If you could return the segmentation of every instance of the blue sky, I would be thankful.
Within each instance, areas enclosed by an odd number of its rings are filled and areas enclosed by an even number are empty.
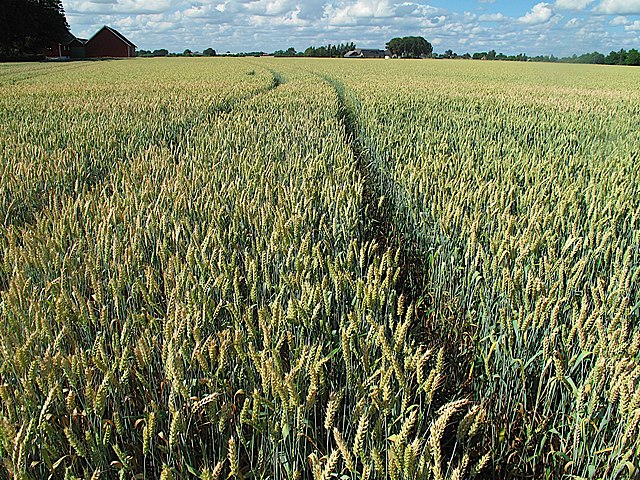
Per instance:
[[[423,1],[419,0],[148,0],[62,0],[74,35],[88,38],[102,25],[107,24],[119,30],[141,49],[167,48],[171,51],[200,50],[210,47],[222,52],[287,49],[290,45],[300,51],[311,45],[346,42],[355,42],[358,46],[383,48],[385,43],[394,36],[421,35],[432,43],[436,53],[451,49],[458,53],[484,51],[492,49],[509,54],[524,52],[530,55],[546,54],[565,55],[597,50],[605,53],[622,48],[640,48],[640,0],[551,0],[546,2],[494,0]]]

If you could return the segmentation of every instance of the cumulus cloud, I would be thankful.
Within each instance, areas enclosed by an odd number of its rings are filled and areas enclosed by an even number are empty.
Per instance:
[[[356,24],[362,19],[388,18],[394,16],[394,10],[388,0],[377,1],[369,2],[371,1],[358,0],[357,2],[338,7],[334,7],[331,3],[325,6],[325,15],[329,20],[330,24],[335,25],[352,25]]]
[[[64,3],[66,12],[75,13],[92,13],[105,14],[114,13],[119,14],[163,13],[179,4],[177,0],[92,0],[88,1],[84,0],[70,0]]]
[[[559,9],[570,10],[584,10],[595,1],[593,0],[556,0],[555,7]]]
[[[616,16],[608,23],[612,26],[617,26],[626,25],[629,23],[629,19],[627,17],[623,16]]]
[[[501,13],[494,13],[492,14],[483,14],[478,17],[478,19],[482,22],[501,22],[506,21],[510,18]]]
[[[640,31],[640,20],[637,20],[632,23],[624,26],[625,31]]]
[[[553,10],[550,4],[542,2],[533,6],[531,10],[523,16],[518,19],[521,23],[532,25],[544,23],[550,20],[553,15]]]
[[[311,45],[346,42],[354,42],[360,47],[382,48],[388,40],[396,36],[422,35],[441,51],[452,49],[458,53],[495,50],[510,54],[525,52],[530,55],[545,54],[567,55],[589,51],[637,47],[639,27],[630,13],[619,13],[610,20],[602,15],[610,10],[628,10],[640,0],[544,0],[529,9],[520,2],[514,3],[508,15],[478,4],[492,4],[494,0],[478,0],[475,10],[464,11],[433,6],[426,0],[64,0],[68,19],[74,34],[83,37],[91,36],[103,24],[114,26],[142,49],[167,48],[172,51],[199,50],[210,47],[220,51],[271,51],[292,46],[300,51]],[[566,10],[577,11],[567,22],[556,12]]]
[[[296,3],[290,0],[258,0],[246,3],[246,11],[252,14],[268,16],[275,16],[287,14],[297,9]]]
[[[602,0],[596,9],[597,12],[609,14],[640,14],[640,0]]]

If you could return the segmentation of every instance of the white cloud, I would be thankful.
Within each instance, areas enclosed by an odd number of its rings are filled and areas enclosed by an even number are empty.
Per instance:
[[[505,21],[509,19],[510,18],[501,13],[494,13],[492,14],[483,14],[478,17],[479,21],[484,22],[501,22]]]
[[[220,10],[217,5],[203,5],[201,6],[193,6],[181,12],[181,14],[188,19],[221,19],[223,14],[224,14],[224,10]]]
[[[93,13],[104,14],[113,13],[130,14],[153,13],[162,13],[176,6],[178,2],[174,0],[92,0],[88,1],[82,0],[70,0],[66,2],[65,11],[73,13]]]
[[[640,31],[640,20],[637,20],[632,23],[624,27],[625,31]]]
[[[603,0],[600,4],[596,9],[597,12],[609,14],[640,14],[640,0]]]
[[[394,36],[422,35],[440,51],[451,49],[458,53],[497,50],[507,54],[526,53],[530,55],[553,54],[561,56],[597,50],[602,51],[637,48],[640,43],[637,17],[603,17],[600,8],[626,8],[640,1],[602,0],[537,0],[530,11],[512,17],[502,13],[487,12],[479,4],[494,3],[490,0],[473,1],[479,10],[434,7],[425,0],[64,0],[68,19],[74,34],[84,37],[92,36],[103,24],[112,25],[143,49],[167,48],[171,51],[198,50],[210,47],[220,51],[272,51],[290,46],[303,51],[307,46],[354,42],[360,47],[380,48]],[[557,13],[588,4],[595,5],[565,19]]]
[[[629,22],[628,18],[624,16],[616,16],[608,23],[612,26],[616,26],[627,25]]]
[[[295,3],[289,0],[259,0],[246,3],[246,10],[253,14],[269,16],[276,16],[288,13],[295,9]]]
[[[559,9],[570,10],[583,10],[594,2],[594,0],[556,0],[555,7]]]
[[[544,23],[551,19],[553,12],[551,5],[547,3],[542,2],[533,6],[530,12],[527,13],[523,16],[518,19],[521,23],[530,25],[534,25]]]
[[[324,12],[326,17],[331,25],[341,25],[345,26],[358,24],[362,20],[381,18],[388,18],[394,16],[394,11],[388,0],[376,1],[372,2],[359,0],[354,3],[336,7],[332,4],[325,4]]]

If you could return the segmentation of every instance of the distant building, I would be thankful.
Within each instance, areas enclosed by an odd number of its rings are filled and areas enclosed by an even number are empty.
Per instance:
[[[74,37],[67,45],[68,51],[68,56],[72,58],[86,58],[86,51],[85,46],[87,42],[87,39],[83,39]]]
[[[86,58],[109,57],[135,57],[136,46],[117,31],[110,27],[105,25],[85,43]]]
[[[42,49],[43,50],[39,53],[48,57],[70,57],[70,51],[69,44],[77,38],[69,32],[65,35],[60,43],[53,44]]]
[[[343,58],[384,58],[389,56],[389,52],[384,50],[374,49],[356,49],[346,53]]]
[[[75,59],[109,57],[136,57],[136,46],[115,29],[105,25],[88,40],[76,37],[69,32],[61,42],[46,49],[41,53],[49,57],[70,58]]]

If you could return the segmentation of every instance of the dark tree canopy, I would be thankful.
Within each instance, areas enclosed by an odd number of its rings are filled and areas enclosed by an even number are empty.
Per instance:
[[[386,46],[389,51],[393,54],[401,57],[416,58],[423,56],[427,56],[431,55],[433,51],[433,47],[427,40],[422,37],[401,37],[403,38],[396,37],[389,41]]]
[[[0,55],[13,56],[38,53],[42,49],[53,46],[63,41],[65,36],[69,33],[69,27],[65,17],[64,9],[61,0],[3,0],[0,9]]]
[[[623,49],[619,51],[611,51],[609,55],[605,59],[605,64],[616,65],[625,65],[640,66],[640,52],[636,49],[630,49],[628,52]]]
[[[216,51],[212,48],[208,48],[204,50],[203,53],[204,56],[216,56]]]
[[[313,47],[313,46],[308,47],[304,52],[304,56],[311,57],[326,57],[337,58],[342,57],[348,52],[357,48],[354,42],[350,42],[345,44],[341,43],[337,45],[330,44],[326,46]]]
[[[286,51],[280,50],[278,50],[274,52],[274,56],[279,57],[293,57],[298,55],[294,47],[289,47]]]

